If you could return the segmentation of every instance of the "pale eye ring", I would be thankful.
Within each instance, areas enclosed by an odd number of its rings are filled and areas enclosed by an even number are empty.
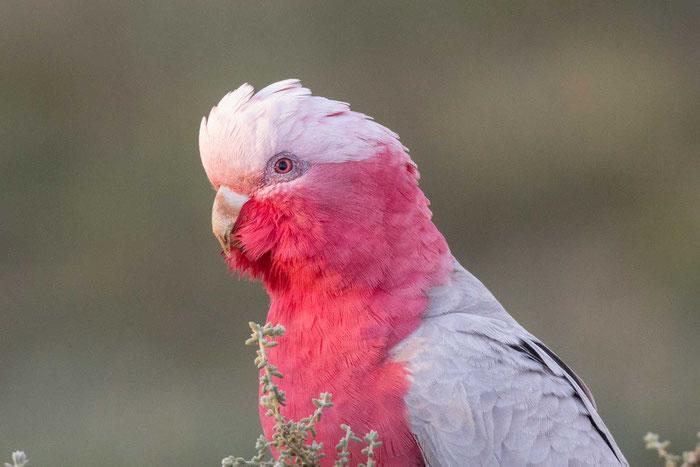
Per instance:
[[[282,157],[275,162],[274,167],[275,172],[281,174],[285,174],[291,171],[293,167],[293,163],[291,159],[286,157]]]

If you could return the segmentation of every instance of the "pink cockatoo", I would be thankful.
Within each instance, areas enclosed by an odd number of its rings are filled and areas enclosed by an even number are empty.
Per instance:
[[[267,321],[287,328],[279,346],[269,350],[269,359],[286,374],[279,386],[288,394],[284,415],[297,420],[313,412],[312,398],[323,392],[332,392],[334,407],[325,411],[316,439],[324,444],[325,461],[331,466],[336,443],[342,437],[341,424],[349,424],[357,434],[377,430],[383,443],[376,456],[379,466],[527,466],[628,465],[597,411],[593,398],[583,381],[551,351],[513,319],[482,283],[455,261],[443,237],[432,222],[428,202],[418,185],[419,172],[396,134],[342,103],[315,96],[294,79],[272,84],[257,93],[247,83],[225,96],[201,124],[199,142],[203,166],[216,193],[212,217],[213,230],[225,253],[229,269],[262,280],[271,300]],[[360,443],[351,444],[350,463],[363,460]],[[262,416],[263,428],[269,438],[273,420]]]

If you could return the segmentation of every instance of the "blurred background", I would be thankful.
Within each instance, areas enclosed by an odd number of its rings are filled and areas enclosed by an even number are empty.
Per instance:
[[[259,430],[254,350],[243,345],[249,320],[264,322],[268,300],[260,284],[240,282],[227,273],[210,229],[212,192],[198,158],[198,131],[201,118],[226,93],[246,81],[259,88],[283,78],[297,77],[316,94],[344,101],[399,133],[422,171],[421,186],[432,201],[435,221],[461,262],[479,277],[523,325],[553,348],[592,388],[603,416],[632,465],[659,465],[654,453],[644,451],[642,437],[649,429],[673,440],[673,450],[691,449],[700,423],[700,10],[699,2],[442,2],[245,2],[3,1],[0,5],[0,143],[2,190],[0,313],[0,460],[8,460],[12,450],[25,449],[33,466],[217,465],[228,454],[250,455]]]

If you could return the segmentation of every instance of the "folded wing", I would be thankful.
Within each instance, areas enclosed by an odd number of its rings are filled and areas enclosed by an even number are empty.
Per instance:
[[[628,465],[597,412],[590,392],[581,379],[552,352],[513,320],[480,282],[456,263],[451,283],[431,292],[431,306],[420,328],[397,348],[393,358],[405,362],[413,383],[406,399],[414,435],[423,452],[426,464],[432,466],[477,465],[542,465]]]

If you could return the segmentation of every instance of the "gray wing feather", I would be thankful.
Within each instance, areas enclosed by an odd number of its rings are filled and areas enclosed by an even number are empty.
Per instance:
[[[624,462],[624,456],[615,442],[611,434],[598,413],[594,399],[590,390],[579,376],[564,363],[560,360],[557,355],[539,341],[535,340],[531,342],[534,346],[535,350],[542,359],[548,368],[557,376],[566,378],[574,389],[576,394],[580,399],[588,412],[594,427],[599,433],[609,447],[614,453],[617,459]]]
[[[429,466],[455,466],[462,465],[489,466],[628,465],[597,412],[590,392],[583,382],[548,349],[513,320],[480,282],[456,263],[451,282],[430,292],[430,307],[420,328],[394,349],[394,360],[406,362],[412,385],[405,399],[415,437]]]

